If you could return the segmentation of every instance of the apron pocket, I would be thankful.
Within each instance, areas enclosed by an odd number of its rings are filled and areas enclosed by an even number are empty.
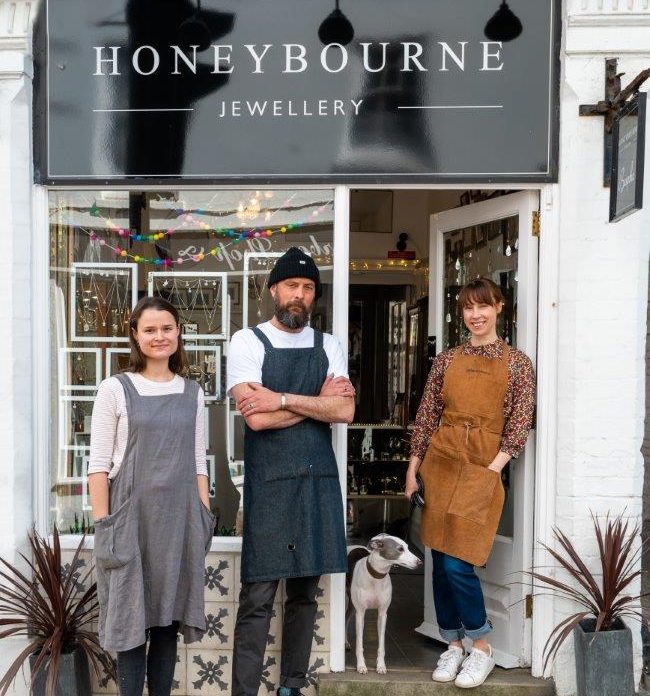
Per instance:
[[[301,460],[284,461],[271,464],[265,462],[265,482],[269,483],[274,482],[301,479],[315,478],[319,479],[328,478],[338,478],[338,469],[335,461],[326,461],[320,460],[312,461],[303,459]]]
[[[203,502],[199,499],[201,511],[202,526],[204,531],[205,544],[204,544],[206,556],[210,550],[213,537],[214,536],[215,518],[214,514],[205,506]]]
[[[500,475],[496,472],[483,466],[465,463],[462,467],[456,489],[451,499],[448,511],[451,514],[462,517],[478,524],[484,524],[491,508],[495,487],[500,481]]]
[[[94,552],[96,561],[103,569],[108,570],[119,568],[127,564],[137,553],[137,546],[133,524],[128,515],[130,507],[130,499],[122,504],[116,511],[95,523],[94,546]]]

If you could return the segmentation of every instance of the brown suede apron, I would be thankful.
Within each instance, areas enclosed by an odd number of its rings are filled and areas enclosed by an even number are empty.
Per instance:
[[[451,362],[445,374],[443,386],[444,409],[439,427],[434,433],[419,471],[425,485],[425,505],[422,511],[421,540],[429,547],[478,566],[483,566],[486,562],[494,541],[504,502],[504,492],[500,474],[487,468],[499,451],[505,422],[503,412],[508,385],[508,366],[509,348],[504,343],[502,357],[495,359],[477,355],[466,355],[459,351]]]

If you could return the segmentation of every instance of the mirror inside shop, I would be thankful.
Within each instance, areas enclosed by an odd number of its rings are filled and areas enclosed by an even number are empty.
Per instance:
[[[324,290],[310,318],[311,327],[331,333],[333,313],[334,191],[325,189],[267,190],[252,189],[143,191],[113,190],[49,191],[51,396],[50,459],[50,523],[65,533],[93,532],[87,481],[93,403],[100,382],[129,367],[128,316],[139,299],[148,295],[162,296],[177,307],[189,363],[189,377],[199,383],[205,400],[203,420],[212,509],[216,516],[216,536],[239,536],[242,525],[243,480],[245,476],[244,421],[225,389],[229,338],[237,331],[271,319],[274,309],[267,283],[274,261],[291,246],[299,246],[317,261]],[[442,279],[433,277],[429,267],[429,227],[431,214],[505,192],[359,189],[350,191],[348,339],[349,376],[356,390],[355,420],[347,429],[347,530],[349,543],[365,543],[381,531],[407,539],[420,551],[416,521],[403,494],[410,442],[417,410],[434,354],[465,339],[463,324],[455,303],[460,286],[477,275],[487,275],[500,285],[507,299],[498,332],[514,346],[516,337],[518,217],[446,232],[443,237]],[[434,313],[428,302],[433,291],[443,293],[442,336],[434,337]],[[506,534],[512,518],[507,501],[501,529]]]

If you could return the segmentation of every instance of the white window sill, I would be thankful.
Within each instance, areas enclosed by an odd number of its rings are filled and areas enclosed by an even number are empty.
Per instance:
[[[212,542],[210,552],[241,552],[242,542],[242,537],[226,537],[214,536]],[[72,550],[76,549],[80,542],[82,537],[80,534],[66,534],[59,537],[62,550]],[[94,539],[93,535],[87,535],[83,548],[92,550],[94,547]]]

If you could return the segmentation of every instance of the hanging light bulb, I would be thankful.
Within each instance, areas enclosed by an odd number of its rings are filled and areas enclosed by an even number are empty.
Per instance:
[[[318,37],[323,44],[327,44],[336,43],[342,45],[346,45],[351,42],[354,37],[354,30],[351,23],[339,8],[339,2],[336,0],[335,5],[335,9],[324,19],[319,28],[318,33]]]
[[[487,23],[484,29],[485,36],[492,41],[506,42],[514,40],[521,34],[523,29],[521,21],[512,11],[505,0],[502,0],[500,7]]]

